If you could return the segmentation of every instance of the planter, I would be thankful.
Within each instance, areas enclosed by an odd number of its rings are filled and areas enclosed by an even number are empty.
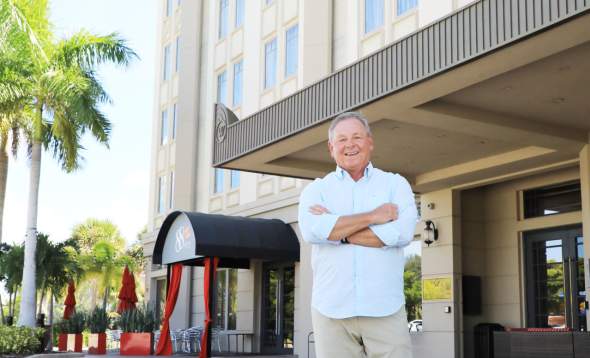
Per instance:
[[[153,333],[121,333],[120,340],[120,355],[141,355],[143,356],[152,354],[153,340]]]
[[[88,353],[91,354],[106,354],[106,333],[91,333],[89,337]]]
[[[82,352],[83,335],[81,333],[77,334],[67,334],[67,351],[76,352]]]
[[[67,351],[67,348],[68,334],[64,333],[60,333],[58,336],[58,350],[63,352]]]

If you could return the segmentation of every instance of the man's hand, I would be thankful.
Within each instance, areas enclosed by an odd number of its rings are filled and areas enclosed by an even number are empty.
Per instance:
[[[317,204],[310,207],[309,207],[308,211],[312,214],[316,215],[329,214],[330,212],[328,209],[320,205]]]
[[[385,203],[375,209],[371,212],[373,220],[372,219],[373,223],[378,225],[388,223],[388,222],[397,220],[398,216],[398,206],[394,204],[389,203]]]

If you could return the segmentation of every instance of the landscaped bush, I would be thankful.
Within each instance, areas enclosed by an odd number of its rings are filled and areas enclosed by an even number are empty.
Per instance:
[[[20,355],[38,353],[41,349],[41,343],[45,330],[41,328],[17,327],[9,326],[0,326],[0,355],[16,354]]]
[[[87,325],[91,333],[104,333],[108,327],[110,319],[106,311],[102,308],[96,307],[87,317]]]
[[[86,314],[83,312],[75,312],[67,321],[66,319],[67,329],[67,333],[72,334],[81,334],[84,330],[86,323]]]
[[[152,332],[156,328],[157,324],[153,310],[146,308],[138,308],[124,311],[117,322],[117,326],[124,332],[129,333],[135,333]]]

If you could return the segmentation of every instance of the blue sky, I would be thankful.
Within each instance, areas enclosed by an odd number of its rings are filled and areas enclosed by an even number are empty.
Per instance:
[[[113,100],[113,104],[103,108],[113,125],[110,149],[97,144],[89,137],[83,139],[85,161],[81,169],[71,174],[64,173],[49,153],[44,153],[39,197],[38,230],[48,234],[55,241],[61,241],[68,238],[74,225],[90,217],[110,220],[117,225],[128,242],[134,241],[138,232],[145,226],[147,221],[151,132],[154,91],[154,61],[157,29],[156,22],[156,7],[158,3],[154,0],[50,0],[51,16],[57,36],[65,37],[83,28],[95,34],[118,32],[139,55],[141,59],[134,62],[126,69],[105,66],[100,69],[99,74],[104,86]],[[28,192],[29,162],[23,147],[16,161],[10,159],[3,227],[2,241],[20,243],[24,239]]]

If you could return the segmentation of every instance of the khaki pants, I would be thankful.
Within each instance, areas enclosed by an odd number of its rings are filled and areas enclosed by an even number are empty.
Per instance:
[[[316,358],[358,358],[362,357],[375,358],[413,358],[405,308],[403,306],[397,312],[389,316],[381,317],[356,317],[341,319],[334,319],[324,316],[312,307],[312,319],[314,334]]]

